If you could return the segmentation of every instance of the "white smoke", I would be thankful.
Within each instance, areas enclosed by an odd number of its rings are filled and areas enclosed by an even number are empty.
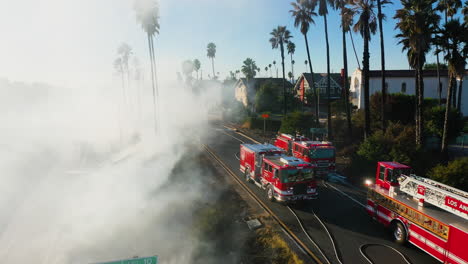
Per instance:
[[[160,255],[161,263],[190,263],[190,257],[194,248],[194,241],[188,240],[193,202],[207,197],[202,173],[189,157],[186,161],[188,168],[177,173],[187,179],[175,185],[170,177],[181,158],[194,151],[194,146],[207,130],[207,114],[210,108],[219,103],[220,87],[210,87],[196,96],[180,84],[166,84],[160,86],[160,125],[157,137],[154,132],[151,91],[149,84],[144,87],[141,118],[132,117],[138,112],[129,110],[128,116],[119,114],[118,103],[121,99],[117,84],[108,88],[100,89],[95,87],[74,89],[37,84],[16,83],[6,80],[0,80],[0,191],[0,258],[2,263],[89,263],[140,256]],[[120,128],[125,132],[120,141]],[[140,140],[135,140],[135,132]]]

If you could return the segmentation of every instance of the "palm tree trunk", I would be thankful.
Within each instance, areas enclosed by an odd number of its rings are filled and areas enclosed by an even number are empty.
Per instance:
[[[147,35],[148,39],[149,53],[150,58],[151,70],[152,90],[153,94],[153,105],[154,119],[155,133],[157,133],[157,124],[156,105],[155,87],[154,68],[152,50],[152,38],[150,34]]]
[[[308,35],[304,34],[305,41],[308,59],[309,67],[311,75],[311,80],[312,82],[313,83],[308,85],[312,85],[315,101],[315,109],[316,125],[320,124],[319,123],[319,102],[316,85],[315,86],[314,74],[310,58],[310,54],[307,36]]]
[[[358,57],[355,46],[353,38],[352,33],[350,30],[349,33],[351,41],[355,56],[358,66],[359,69],[361,69],[361,67]]]
[[[293,61],[293,55],[291,52],[290,56],[291,62],[291,66],[292,80],[293,86],[294,84],[294,69],[292,61]]]
[[[331,88],[330,65],[330,59],[329,46],[328,33],[327,16],[325,15],[323,16],[324,20],[325,33],[326,45],[327,65],[327,118],[328,138],[330,140],[332,140],[332,132],[331,113],[331,103],[330,105],[331,96],[330,92]]]
[[[418,112],[419,118],[418,116],[419,124],[418,130],[419,137],[417,143],[416,141],[417,145],[418,145],[422,146],[424,142],[424,114],[423,116],[424,110],[424,90],[423,71],[423,67],[422,62],[419,66],[418,73],[418,79],[419,77],[418,84],[419,88],[418,101],[417,106],[418,104]]]
[[[210,58],[212,59],[212,67],[213,79],[215,79],[215,75],[214,64],[214,57]]]
[[[284,105],[284,115],[286,115],[287,111],[287,97],[286,92],[285,75],[284,58],[284,49],[283,42],[281,42],[280,45],[281,50],[282,68],[282,73],[283,77],[282,82],[283,87]]]
[[[456,105],[457,99],[457,86],[455,85],[453,86],[452,99],[452,105],[455,109],[457,107],[457,103]]]
[[[449,98],[451,98],[453,83],[453,77],[452,73],[449,73],[449,83],[447,91],[447,97],[445,114],[444,119],[443,135],[442,137],[441,152],[446,161],[448,157],[448,129],[449,117],[450,109],[451,107]]]
[[[381,4],[381,0],[377,0],[378,14],[379,27],[380,37],[380,41],[381,63],[382,85],[381,112],[382,131],[383,130],[387,129],[386,128],[385,107],[386,109],[386,89],[385,85],[386,83],[385,78],[386,80],[385,63],[385,58],[384,39],[383,32],[382,17]]]
[[[368,23],[365,22],[366,25],[364,26],[365,30],[364,35],[364,42],[363,63],[363,67],[364,89],[364,94],[365,126],[364,137],[367,138],[370,136],[370,115],[369,92],[369,34]],[[369,19],[365,19],[366,22]]]
[[[417,145],[417,143],[419,139],[419,114],[418,101],[420,89],[419,88],[419,83],[418,68],[416,68],[415,71],[415,99],[414,104],[415,108],[415,141]]]
[[[343,52],[343,65],[344,69],[343,84],[346,114],[347,118],[348,135],[349,135],[348,139],[351,140],[352,130],[351,117],[349,99],[349,94],[348,73],[348,69],[346,41],[346,32],[343,28],[342,30]]]
[[[460,112],[461,110],[461,106],[462,90],[463,80],[464,76],[460,76],[460,78],[458,90],[458,99],[457,108]]]
[[[437,53],[436,56],[436,60],[437,66],[436,64],[437,77],[438,83],[437,88],[439,100],[439,105],[442,105],[442,89],[440,77],[440,68],[439,57],[439,53]],[[438,50],[438,46],[436,44],[436,50]]]

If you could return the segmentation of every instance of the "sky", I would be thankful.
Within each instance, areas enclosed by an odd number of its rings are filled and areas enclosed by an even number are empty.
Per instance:
[[[124,41],[133,48],[134,55],[147,66],[148,58],[147,39],[136,20],[132,0],[0,0],[0,30],[2,37],[0,44],[0,77],[12,81],[36,83],[37,82],[66,87],[101,86],[112,85],[118,77],[111,64],[116,57],[116,48]],[[294,55],[296,73],[305,71],[304,59],[307,59],[303,36],[294,26],[289,10],[291,9],[290,1],[272,0],[237,0],[233,1],[219,0],[160,0],[160,32],[155,43],[158,73],[161,79],[174,80],[184,60],[197,58],[201,61],[203,78],[207,78],[211,70],[211,63],[206,54],[206,45],[213,41],[217,46],[216,57],[214,61],[215,71],[220,73],[222,79],[232,71],[240,69],[243,61],[248,57],[253,58],[261,69],[260,76],[265,76],[264,67],[276,60],[280,75],[280,51],[272,49],[269,41],[271,31],[279,25],[285,25],[291,32],[297,49]],[[406,57],[394,36],[396,32],[393,17],[395,10],[401,7],[400,1],[383,9],[388,17],[384,25],[384,34],[386,50],[386,69],[408,69]],[[326,72],[325,42],[322,17],[315,17],[316,25],[311,27],[308,35],[314,72]],[[331,11],[328,18],[331,60],[331,72],[339,72],[342,67],[342,44],[338,13]],[[374,35],[370,44],[371,69],[380,69],[379,37]],[[358,66],[348,37],[348,57],[350,73]],[[361,37],[355,33],[354,38],[358,56],[361,61],[363,43]],[[286,74],[290,69],[290,58],[286,57]],[[431,54],[427,61],[436,61]]]

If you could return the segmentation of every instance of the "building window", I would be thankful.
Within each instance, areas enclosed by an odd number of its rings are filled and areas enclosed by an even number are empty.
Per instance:
[[[406,91],[406,82],[403,82],[401,85],[401,93],[406,93],[407,89]]]

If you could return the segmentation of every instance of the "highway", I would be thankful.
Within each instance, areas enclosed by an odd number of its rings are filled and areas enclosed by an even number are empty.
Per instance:
[[[248,185],[251,190],[293,231],[295,235],[303,241],[322,263],[369,263],[359,249],[374,263],[422,263],[426,264],[439,263],[436,259],[419,249],[409,244],[401,246],[393,242],[389,231],[380,224],[373,221],[367,214],[364,208],[365,200],[365,192],[358,188],[326,182],[319,182],[319,199],[302,205],[293,205],[289,208],[285,205],[268,201],[265,191],[253,184]],[[239,162],[236,156],[239,151],[239,144],[244,143],[256,143],[247,137],[221,125],[213,123],[209,135],[202,140],[224,163],[231,170],[241,179],[243,178],[239,169]],[[296,217],[291,210],[300,218],[305,229],[316,243],[320,250],[308,239]],[[333,241],[325,230],[324,225],[328,229]],[[332,243],[336,245],[336,253]],[[398,252],[404,255],[405,259]]]

